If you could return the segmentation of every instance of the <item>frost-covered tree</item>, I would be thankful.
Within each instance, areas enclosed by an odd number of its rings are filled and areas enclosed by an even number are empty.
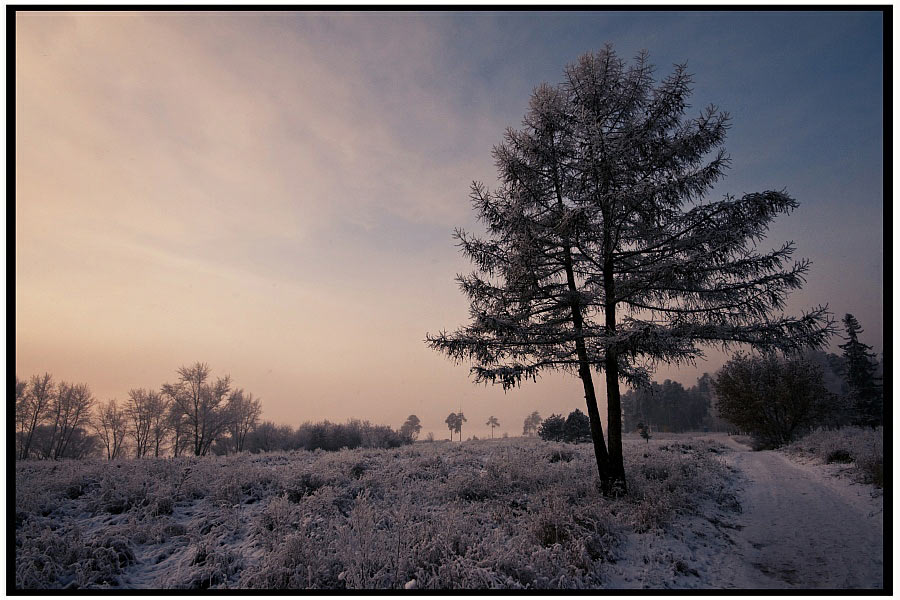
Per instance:
[[[40,376],[36,375],[32,376],[28,385],[21,391],[24,395],[21,400],[17,397],[16,407],[17,411],[16,420],[20,428],[20,436],[21,440],[19,458],[24,459],[29,458],[32,451],[32,445],[34,440],[35,432],[40,424],[48,417],[51,404],[56,393],[56,386],[50,374],[46,373]]]
[[[491,415],[488,420],[485,424],[491,428],[491,440],[494,436],[494,428],[501,426],[498,420],[495,416]]]
[[[484,239],[457,229],[456,240],[478,270],[457,280],[470,302],[471,323],[455,332],[427,336],[428,345],[457,361],[473,362],[474,381],[500,383],[506,390],[551,369],[578,374],[583,385],[601,485],[605,493],[625,492],[619,383],[644,384],[656,363],[690,363],[703,356],[704,345],[727,346],[736,343],[786,350],[821,345],[831,330],[825,306],[796,317],[781,314],[788,293],[802,285],[809,261],[792,262],[792,242],[765,253],[757,248],[773,218],[792,211],[798,203],[782,191],[768,191],[714,201],[703,200],[730,162],[723,148],[729,116],[710,106],[691,119],[686,116],[692,80],[683,64],[657,84],[645,52],[629,67],[609,46],[567,67],[562,85],[540,85],[534,92],[521,129],[510,129],[493,153],[501,183],[493,192],[480,183],[472,184],[471,203],[488,232]],[[605,373],[608,414],[608,445],[604,438],[593,378],[599,371]]]
[[[161,393],[154,391],[148,395],[148,400],[146,408],[149,416],[150,423],[148,445],[148,453],[152,449],[154,457],[159,457],[164,445],[166,439],[169,435],[169,420],[168,415],[170,406],[169,399]]]
[[[128,422],[128,433],[134,441],[135,456],[140,459],[149,452],[150,448],[153,419],[152,411],[158,400],[158,392],[141,388],[129,390],[124,409]]]
[[[127,416],[124,410],[120,407],[115,399],[110,399],[105,403],[101,404],[96,417],[95,429],[105,447],[108,461],[112,461],[120,456],[124,447],[124,442],[128,426]]]
[[[182,366],[178,369],[179,379],[175,384],[164,384],[161,391],[170,399],[172,424],[176,431],[176,456],[178,444],[181,440],[182,431],[186,428],[191,450],[195,456],[206,455],[214,441],[226,431],[229,423],[229,416],[227,408],[227,399],[231,390],[231,381],[229,376],[217,378],[215,382],[209,382],[210,370],[208,364],[199,362],[189,367]]]
[[[50,415],[49,432],[42,452],[44,457],[56,460],[68,456],[67,451],[76,431],[82,430],[90,424],[91,411],[95,401],[94,397],[89,388],[86,384],[72,384],[61,381],[51,399],[49,410]]]
[[[838,346],[842,349],[846,365],[846,378],[849,391],[850,400],[856,422],[860,425],[874,427],[883,424],[883,392],[876,376],[877,365],[874,353],[870,352],[872,347],[859,341],[858,336],[863,330],[855,317],[849,313],[844,316],[843,322],[846,332],[845,343]]]
[[[535,436],[538,432],[538,428],[542,421],[541,417],[538,411],[534,411],[526,417],[523,423],[523,435],[528,436]]]
[[[227,414],[227,429],[230,436],[230,440],[233,451],[238,453],[243,452],[247,435],[258,424],[262,409],[260,398],[254,398],[252,393],[246,392],[242,389],[237,389],[230,393],[225,410]]]
[[[17,375],[15,377],[15,410],[16,432],[16,458],[19,458],[22,450],[22,435],[26,421],[26,415],[27,381],[19,379]]]

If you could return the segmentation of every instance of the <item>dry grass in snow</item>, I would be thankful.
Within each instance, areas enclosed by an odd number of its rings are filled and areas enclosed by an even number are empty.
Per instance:
[[[621,581],[623,553],[623,543],[630,537],[677,529],[677,522],[697,513],[699,506],[737,507],[719,445],[695,440],[626,440],[626,461],[630,495],[610,501],[598,493],[592,446],[546,443],[532,438],[458,443],[421,443],[397,449],[298,452],[218,457],[16,464],[15,491],[15,583],[17,588],[394,588],[600,588]]]
[[[834,430],[820,430],[814,431],[788,446],[785,450],[790,454],[815,458],[827,464],[847,464],[852,466],[850,474],[863,483],[870,483],[880,488],[884,485],[883,428],[842,427]]]

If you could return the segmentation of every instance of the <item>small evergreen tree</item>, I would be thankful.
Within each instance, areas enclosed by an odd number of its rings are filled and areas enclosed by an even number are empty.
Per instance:
[[[883,424],[883,391],[876,377],[877,364],[874,353],[870,352],[872,347],[859,341],[858,336],[863,330],[854,316],[848,313],[843,320],[846,331],[845,343],[840,345],[846,362],[846,376],[852,410],[856,424],[864,426],[874,427]]]
[[[570,413],[566,419],[564,427],[564,438],[566,442],[575,443],[586,442],[591,440],[590,422],[588,416],[583,413],[578,409],[576,409]]]
[[[566,420],[560,415],[556,414],[552,414],[543,420],[538,428],[537,432],[540,438],[546,441],[562,442],[565,438],[565,432]]]
[[[649,427],[643,423],[638,423],[637,427],[642,438],[649,444],[649,439],[651,439],[651,436],[649,432]]]

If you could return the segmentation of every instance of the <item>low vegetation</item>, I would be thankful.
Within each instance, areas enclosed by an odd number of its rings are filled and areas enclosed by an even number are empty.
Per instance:
[[[883,487],[884,481],[883,428],[844,427],[836,430],[817,430],[803,437],[786,448],[789,453],[814,457],[826,463],[844,463],[852,465],[854,474],[863,482]]]
[[[703,501],[735,506],[718,448],[712,443],[668,441],[648,447],[642,439],[629,439],[627,471],[631,483],[628,496],[610,499],[598,493],[591,445],[567,445],[522,438],[500,442],[430,443],[390,449],[278,452],[249,455],[106,461],[21,461],[15,465],[15,584],[17,588],[316,588],[321,589],[602,588],[607,564],[620,556],[621,542],[630,534],[676,527],[680,516],[696,511]]]

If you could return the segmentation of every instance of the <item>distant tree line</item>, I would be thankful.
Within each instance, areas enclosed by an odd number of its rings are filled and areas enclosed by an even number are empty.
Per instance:
[[[721,430],[726,427],[711,410],[713,397],[711,376],[705,372],[699,379],[696,385],[686,388],[680,383],[667,379],[662,383],[652,381],[646,386],[631,390],[622,395],[624,431],[637,431],[641,424],[646,425],[651,431],[676,432],[710,430]]]
[[[250,393],[234,386],[228,374],[213,380],[208,364],[197,363],[177,369],[178,379],[173,383],[165,383],[158,390],[139,388],[129,390],[127,399],[121,405],[115,398],[99,403],[86,384],[55,382],[51,374],[35,375],[27,380],[15,379],[15,442],[17,459],[76,459],[101,456],[109,460],[130,456],[138,458],[146,457],[221,454],[275,450],[314,449],[336,450],[345,447],[393,447],[414,441],[421,426],[412,414],[401,432],[365,421],[305,423],[295,429],[288,425],[278,426],[270,422],[260,423],[261,402]]]
[[[261,452],[322,449],[328,451],[361,448],[394,448],[405,444],[412,443],[412,439],[386,425],[374,425],[367,421],[352,419],[344,423],[333,423],[327,420],[314,423],[306,422],[295,428],[289,425],[278,425],[269,421],[262,422],[249,433],[245,450],[252,453]]]

